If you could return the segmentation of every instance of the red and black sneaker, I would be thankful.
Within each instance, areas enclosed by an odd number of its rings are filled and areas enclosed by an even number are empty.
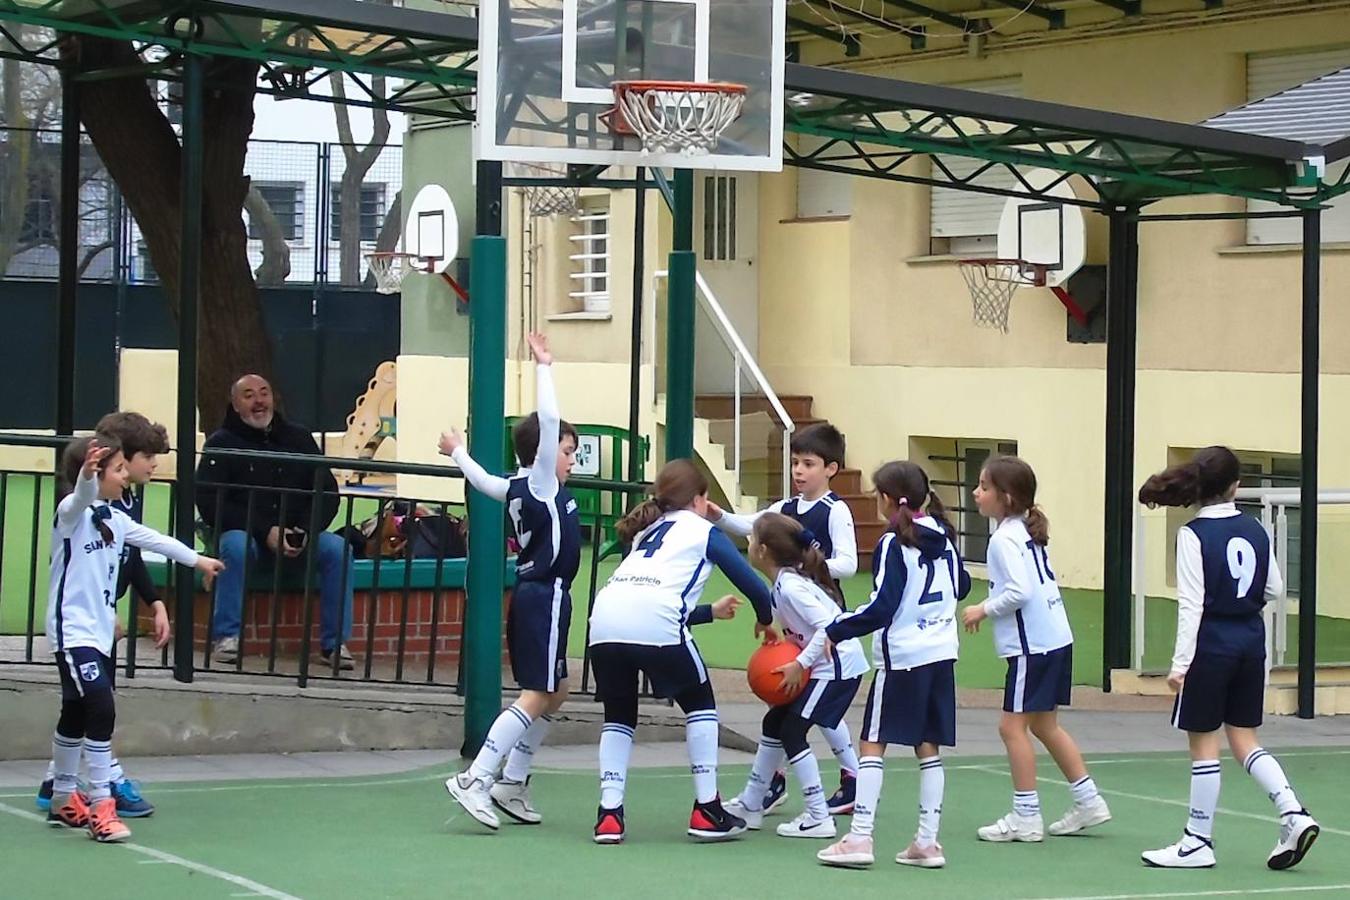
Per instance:
[[[597,821],[594,832],[594,841],[599,844],[615,844],[622,843],[625,835],[624,813],[623,806],[613,809],[598,808]]]
[[[694,839],[705,842],[712,842],[728,840],[743,834],[748,828],[744,820],[726,811],[723,807],[719,795],[706,803],[695,803],[692,810],[687,834]]]

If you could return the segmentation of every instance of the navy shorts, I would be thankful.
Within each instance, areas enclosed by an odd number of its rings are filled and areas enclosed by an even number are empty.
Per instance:
[[[518,581],[513,589],[506,625],[507,645],[514,679],[521,689],[551,692],[557,690],[559,683],[568,677],[566,655],[571,613],[571,596],[559,580],[546,581]]]
[[[1184,679],[1183,686],[1174,703],[1173,725],[1184,731],[1204,733],[1215,731],[1225,724],[1240,727],[1256,728],[1262,724],[1266,678],[1265,657],[1244,657],[1197,653]]]
[[[1008,657],[1008,670],[1005,682],[1003,711],[1010,713],[1048,712],[1070,703],[1073,679],[1072,664],[1072,644],[1044,653]]]
[[[657,646],[614,642],[598,643],[590,647],[590,661],[596,680],[596,697],[601,700],[615,700],[637,696],[639,674],[646,674],[656,697],[673,699],[708,680],[707,671],[696,645],[691,641],[681,644]]]
[[[955,660],[942,660],[912,669],[902,670],[879,669],[875,672],[864,713],[863,728],[859,739],[863,741],[914,747],[924,743],[946,746],[956,746],[956,697],[954,671]]]
[[[111,693],[114,687],[114,669],[111,659],[95,648],[77,647],[55,653],[62,689],[62,699],[68,701],[84,698],[90,694],[105,691]]]
[[[863,678],[859,676],[848,680],[835,680],[813,679],[808,681],[805,690],[787,706],[789,713],[821,727],[829,729],[836,728],[844,718],[858,691]]]

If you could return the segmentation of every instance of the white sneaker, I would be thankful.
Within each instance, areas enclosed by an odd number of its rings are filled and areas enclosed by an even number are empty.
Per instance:
[[[522,782],[499,780],[495,781],[489,791],[490,799],[495,806],[512,819],[523,824],[539,824],[543,818],[532,805],[529,790],[529,778]]]
[[[779,836],[794,838],[832,839],[836,837],[836,826],[832,816],[828,816],[824,819],[815,819],[808,813],[804,812],[790,821],[778,825],[776,831]]]
[[[866,868],[874,863],[873,837],[857,835],[849,832],[841,840],[817,853],[817,859],[825,865],[849,868]]]
[[[223,665],[235,665],[239,655],[239,640],[237,636],[228,636],[220,639],[215,642],[212,649],[212,662]]]
[[[1197,836],[1185,830],[1182,839],[1171,845],[1155,850],[1146,851],[1141,854],[1142,861],[1151,867],[1168,868],[1210,868],[1215,866],[1216,860],[1212,843],[1209,839]]]
[[[1280,870],[1291,868],[1300,862],[1314,843],[1320,833],[1320,826],[1304,809],[1282,815],[1281,822],[1280,838],[1267,860],[1269,869]]]
[[[500,823],[492,808],[492,802],[489,791],[490,785],[483,779],[475,777],[466,771],[447,779],[444,784],[447,791],[471,817],[481,824],[495,831],[500,827]]]
[[[941,868],[945,866],[945,858],[941,845],[936,843],[928,847],[921,847],[915,840],[906,849],[897,854],[895,860],[898,864],[926,868]]]
[[[1024,817],[1014,811],[1009,813],[990,825],[978,829],[978,839],[990,842],[1042,842],[1044,835],[1043,817],[1038,814]]]
[[[1075,834],[1084,830],[1110,821],[1112,817],[1107,804],[1099,794],[1086,804],[1075,803],[1061,818],[1050,825],[1048,831],[1052,836],[1062,836]]]
[[[765,813],[763,810],[750,810],[746,808],[741,798],[737,796],[724,803],[723,807],[725,811],[745,821],[748,830],[761,830]]]

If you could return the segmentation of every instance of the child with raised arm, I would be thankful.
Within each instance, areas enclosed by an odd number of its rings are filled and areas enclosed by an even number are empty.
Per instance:
[[[448,793],[478,822],[495,831],[500,823],[493,806],[521,824],[538,824],[542,819],[529,796],[529,774],[534,754],[545,738],[553,715],[562,705],[568,694],[566,654],[571,613],[570,587],[579,567],[581,540],[577,503],[565,486],[575,458],[578,437],[574,427],[561,419],[551,374],[552,358],[545,335],[533,333],[526,337],[536,363],[538,411],[517,423],[511,437],[521,470],[510,479],[490,475],[472,458],[456,430],[441,435],[440,452],[453,458],[473,488],[505,504],[519,543],[515,585],[506,623],[507,643],[513,675],[521,691],[519,698],[498,716],[478,754],[468,769],[444,782]]]

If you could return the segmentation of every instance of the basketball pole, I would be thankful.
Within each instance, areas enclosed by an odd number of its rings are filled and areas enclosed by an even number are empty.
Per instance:
[[[478,460],[499,461],[505,457],[505,366],[507,335],[507,284],[506,241],[502,234],[502,163],[481,159],[476,165],[476,234],[471,245],[472,299],[470,306],[468,442]],[[466,486],[468,525],[467,593],[461,651],[465,655],[464,674],[465,712],[462,757],[475,757],[500,709],[502,692],[501,673],[505,543],[503,505]]]
[[[675,171],[672,250],[669,254],[667,347],[666,460],[693,458],[696,258],[693,249],[693,172],[682,169]]]
[[[1308,719],[1315,717],[1316,659],[1316,610],[1318,531],[1318,502],[1320,334],[1320,294],[1321,210],[1314,208],[1303,211],[1301,372],[1300,503],[1298,628],[1297,717]]]

